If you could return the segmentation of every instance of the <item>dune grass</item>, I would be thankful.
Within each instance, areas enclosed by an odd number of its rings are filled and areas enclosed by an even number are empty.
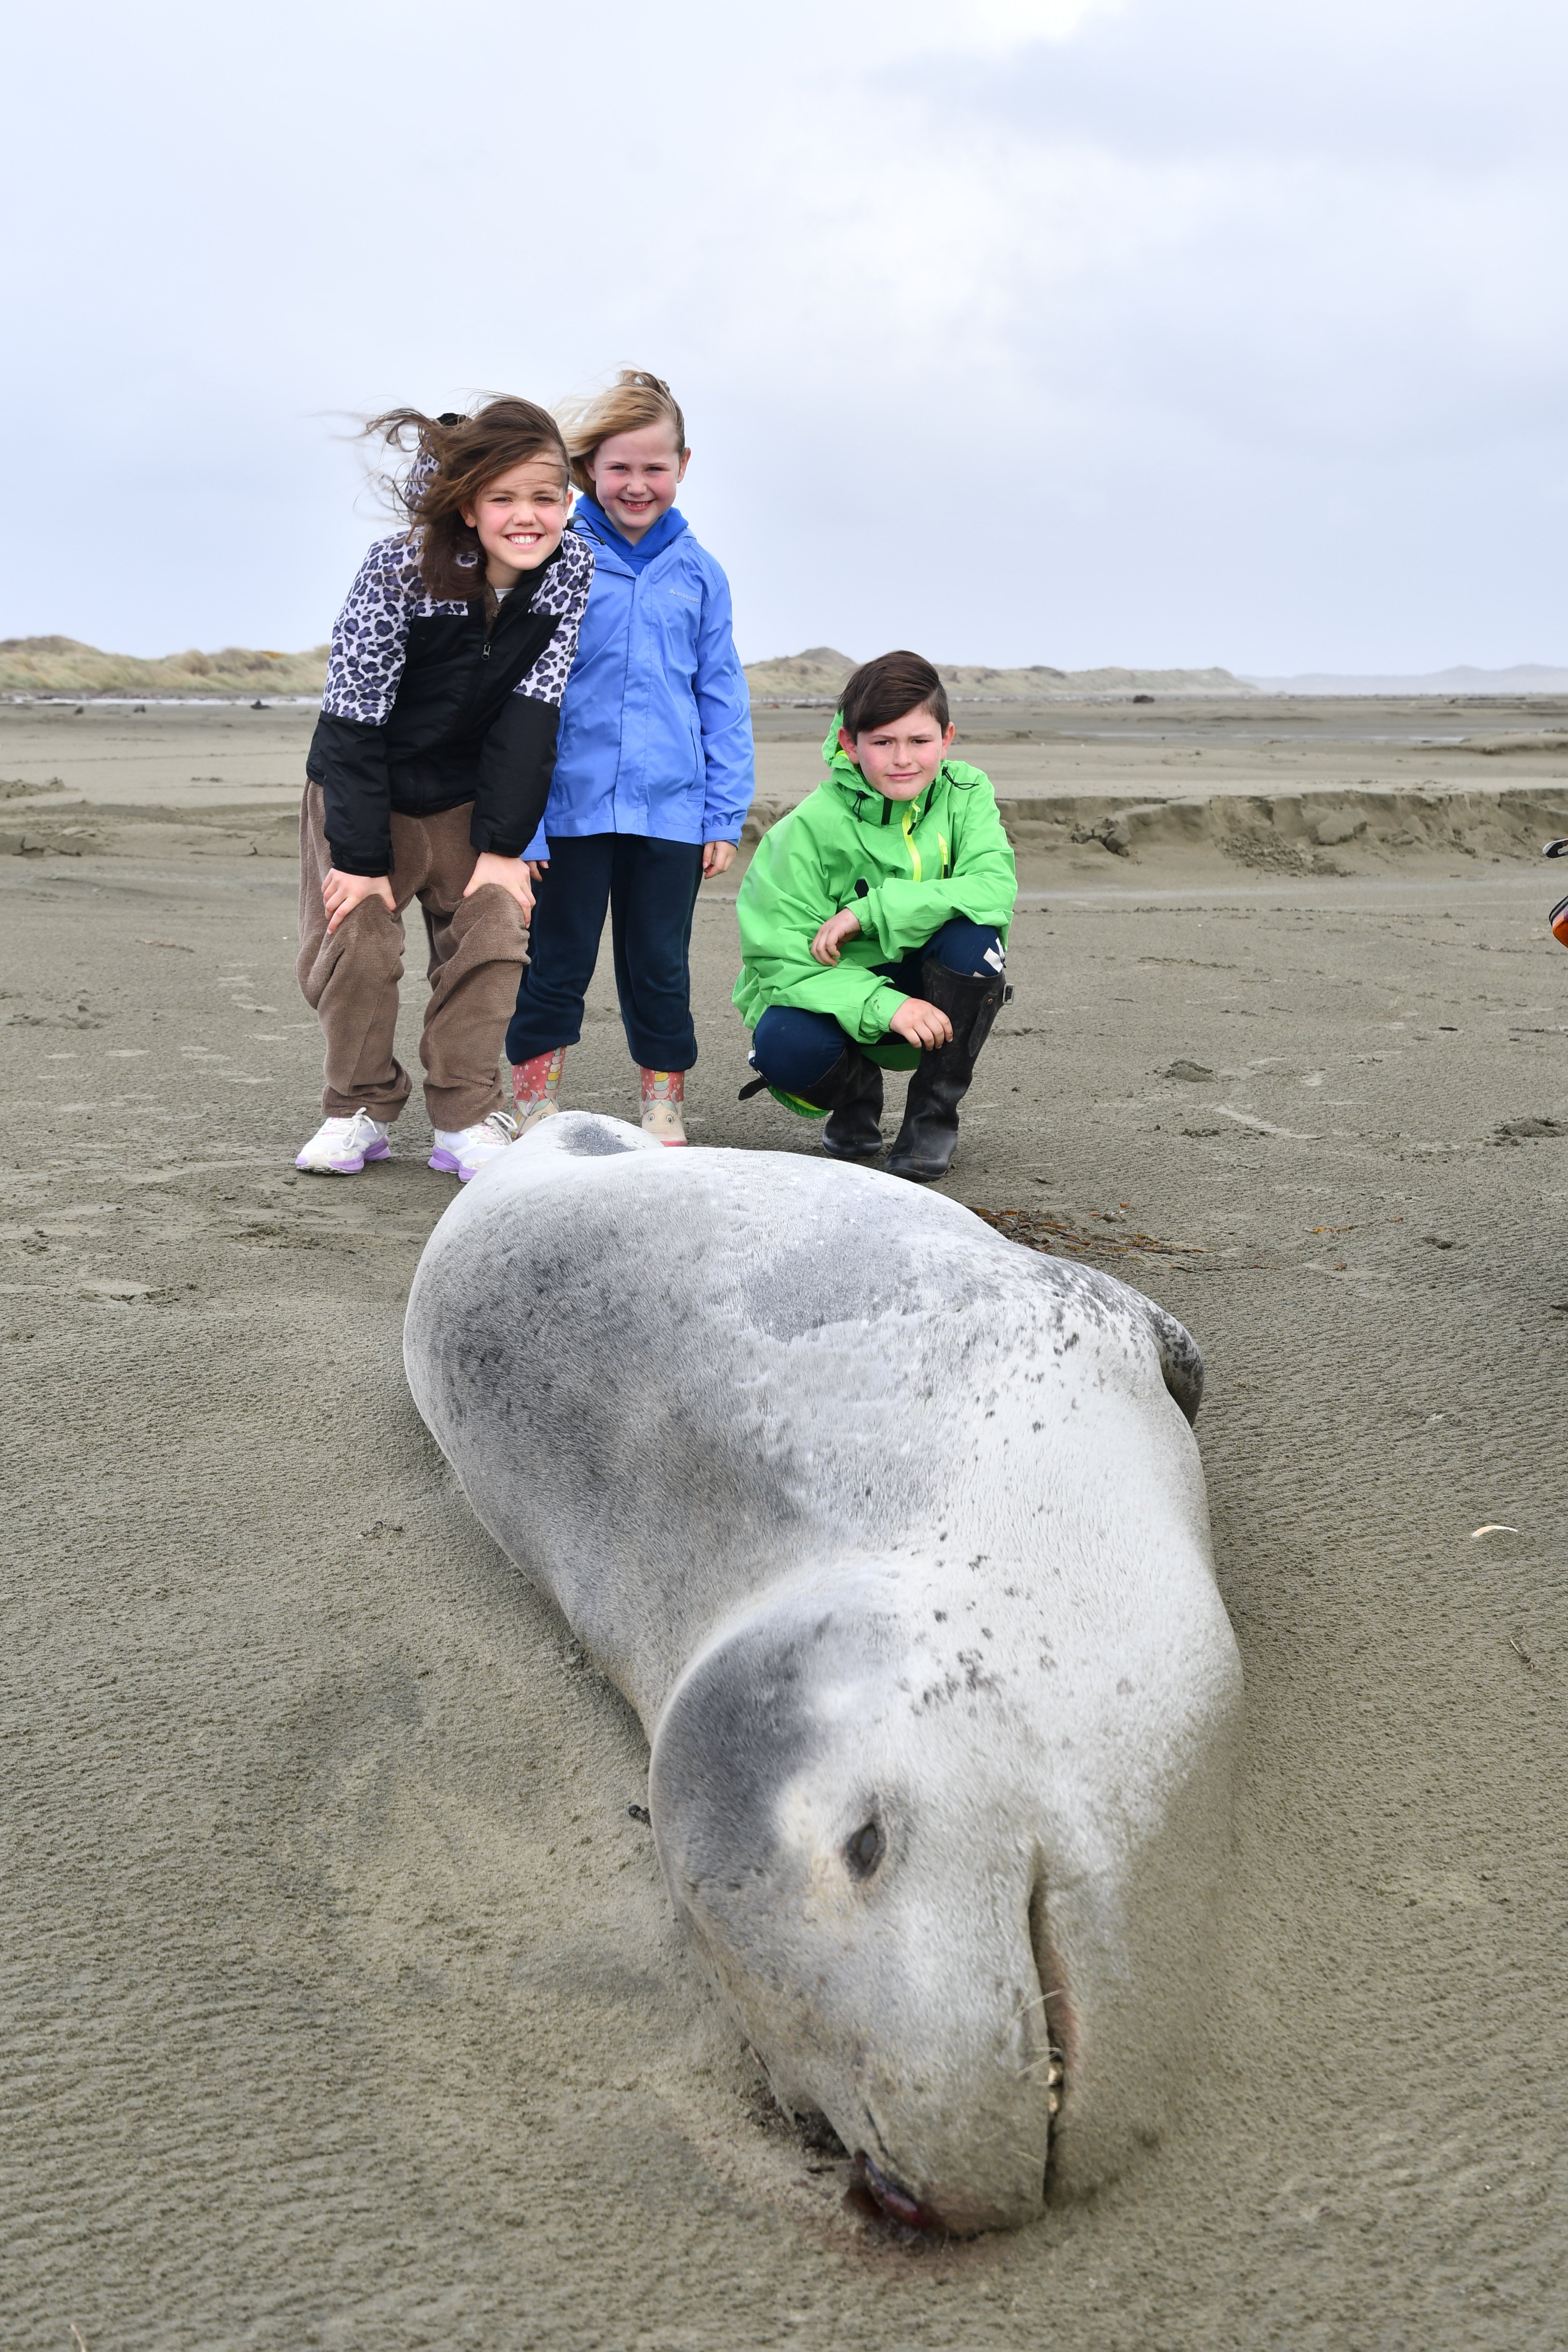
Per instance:
[[[294,654],[235,647],[211,653],[192,650],[153,660],[106,652],[61,635],[0,640],[0,695],[92,697],[131,695],[229,698],[320,695],[324,685],[328,646]]]

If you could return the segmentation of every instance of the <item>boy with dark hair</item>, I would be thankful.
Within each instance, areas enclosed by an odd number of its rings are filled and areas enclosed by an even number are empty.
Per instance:
[[[939,673],[917,654],[899,650],[860,667],[850,678],[822,751],[829,772],[815,793],[763,836],[736,902],[744,963],[732,998],[754,1033],[751,1059],[760,1075],[742,1097],[766,1087],[782,1104],[809,1118],[827,1115],[822,1147],[834,1158],[868,1161],[881,1151],[882,1068],[911,1069],[903,1122],[887,1162],[889,1172],[921,1183],[945,1175],[956,1146],[959,1108],[1005,993],[1005,946],[1016,893],[1015,861],[985,774],[948,756],[955,734]]]

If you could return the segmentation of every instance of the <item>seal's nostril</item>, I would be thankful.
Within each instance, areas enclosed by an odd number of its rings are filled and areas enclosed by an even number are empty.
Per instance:
[[[868,2189],[880,2209],[890,2218],[911,2229],[929,2230],[941,2226],[938,2216],[931,2212],[898,2183],[881,2171],[865,2150],[857,2150],[854,2161]]]
[[[847,1863],[854,1874],[862,1878],[870,1876],[879,1865],[885,1850],[885,1841],[879,1823],[873,1820],[866,1823],[847,1841],[845,1850]]]

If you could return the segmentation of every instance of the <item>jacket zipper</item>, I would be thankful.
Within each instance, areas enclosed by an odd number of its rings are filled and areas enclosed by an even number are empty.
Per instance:
[[[467,722],[470,712],[479,696],[480,673],[477,668],[468,683],[461,708],[454,727],[454,732],[459,731]],[[480,656],[481,662],[488,661],[490,656],[492,635],[503,609],[499,602],[494,618],[487,617]]]

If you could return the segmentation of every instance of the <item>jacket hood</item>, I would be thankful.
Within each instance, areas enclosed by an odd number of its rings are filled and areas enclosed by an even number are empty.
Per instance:
[[[842,708],[836,710],[822,746],[822,757],[831,775],[840,782],[858,786],[862,782],[859,770],[840,747],[838,739],[843,724]]]
[[[595,499],[580,492],[572,518],[572,527],[581,529],[602,551],[631,570],[639,570],[663,551],[689,529],[688,521],[676,507],[669,508],[634,547],[619,531]]]
[[[931,784],[910,801],[893,801],[867,782],[858,765],[839,747],[838,738],[842,724],[842,710],[836,713],[823,744],[822,755],[827,770],[826,782],[837,788],[860,823],[892,824],[896,811],[901,825],[906,813],[910,824],[918,824],[928,809],[935,790],[950,779],[949,763],[944,761]]]

